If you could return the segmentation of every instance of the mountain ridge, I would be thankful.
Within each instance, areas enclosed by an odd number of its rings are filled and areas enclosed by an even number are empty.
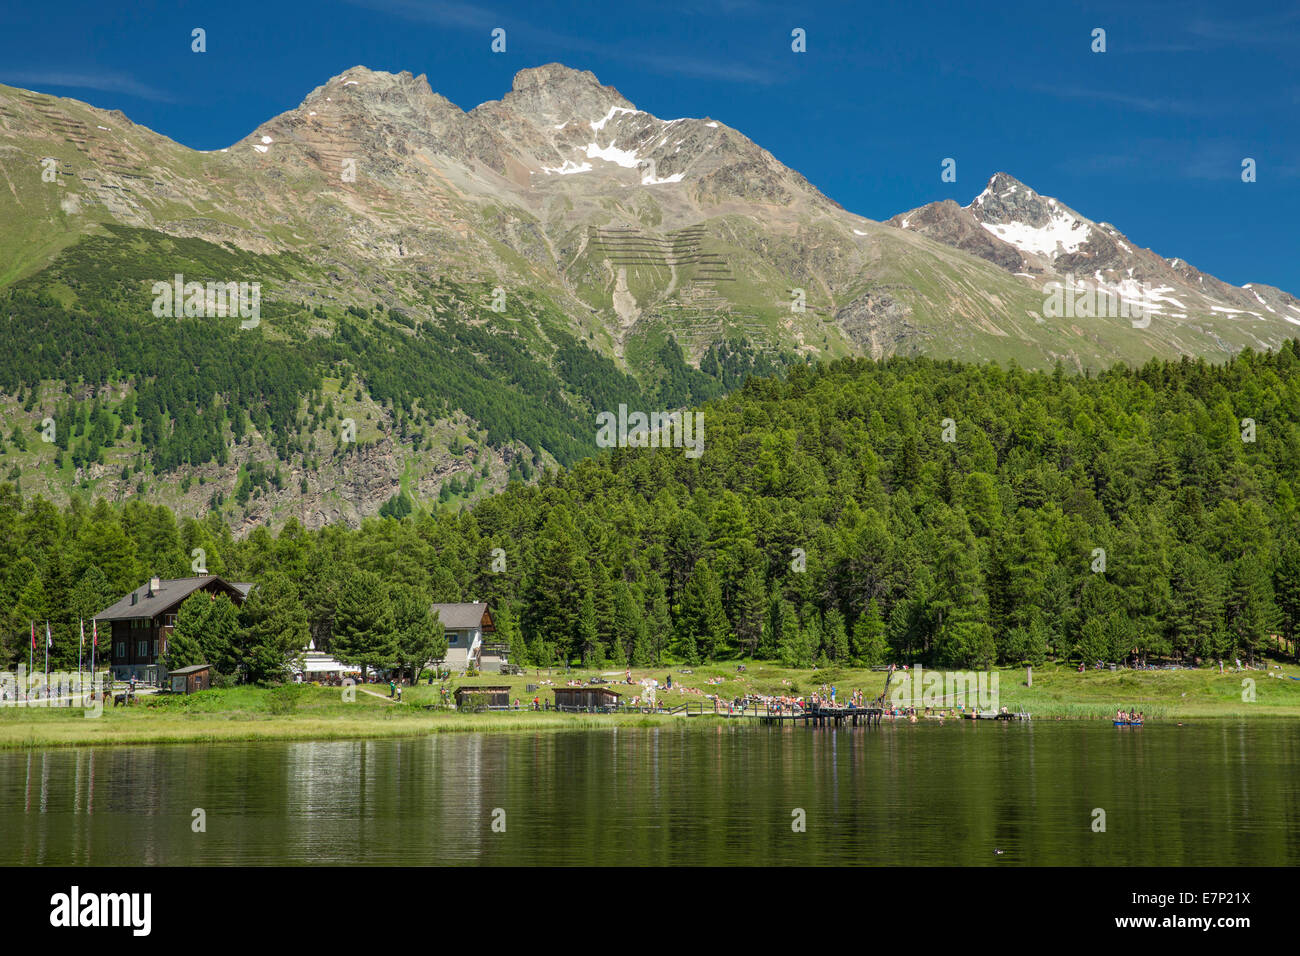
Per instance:
[[[615,316],[616,273],[607,272],[600,295],[584,297],[566,261],[582,253],[590,227],[635,228],[648,225],[658,234],[735,214],[757,219],[767,231],[808,230],[817,218],[835,224],[841,241],[864,247],[836,272],[809,276],[806,247],[776,266],[828,292],[822,307],[840,318],[829,354],[885,354],[898,347],[925,349],[937,336],[889,320],[889,315],[922,312],[932,322],[952,298],[911,303],[880,289],[858,302],[846,301],[871,260],[879,260],[877,223],[848,212],[744,135],[709,119],[662,120],[636,108],[630,99],[589,72],[551,63],[518,71],[506,95],[465,111],[432,88],[427,76],[351,68],[307,93],[299,106],[277,115],[226,148],[193,155],[231,164],[206,178],[244,174],[307,190],[303,175],[276,166],[281,153],[298,153],[335,190],[343,189],[347,162],[374,197],[346,196],[333,225],[352,218],[339,241],[356,240],[378,225],[384,234],[351,243],[353,251],[391,265],[443,231],[442,241],[422,251],[450,257],[457,268],[491,260],[480,247],[457,263],[451,245],[476,239],[464,203],[506,202],[534,220],[490,235],[533,261],[618,327],[645,311],[632,281],[627,294],[638,303]],[[892,217],[885,226],[915,221],[913,232],[990,263],[1019,280],[1050,272],[1095,275],[1097,264],[1117,272],[1121,256],[1143,254],[1107,223],[1096,223],[1048,196],[1058,220],[1082,225],[1083,248],[1047,257],[1043,248],[1025,248],[1025,228],[1043,230],[1044,198],[1005,173],[995,173],[985,190],[966,207],[930,204]],[[1156,278],[1173,289],[1191,281],[1211,292],[1199,306],[1226,315],[1255,313],[1252,303],[1289,322],[1293,297],[1258,282],[1239,289],[1184,264],[1154,256],[1123,278]],[[236,243],[259,252],[293,247],[293,243],[229,221],[185,217],[162,219],[102,191],[99,198],[115,221]],[[828,331],[797,321],[766,322],[769,338],[815,353],[806,333]],[[1248,335],[1240,342],[1213,339],[1203,349],[1170,335],[1172,350],[1197,354],[1277,343],[1278,337]],[[423,213],[420,229],[377,215],[366,197],[396,203],[413,198],[412,210]],[[239,185],[236,207],[261,203],[274,207],[283,199],[256,183]],[[185,147],[120,118],[130,131],[154,142],[168,160]],[[868,333],[854,329],[853,314],[887,298]],[[609,192],[645,186],[648,198],[610,199]],[[1076,357],[1071,365],[1127,359],[1118,353]],[[621,361],[623,343],[616,334],[604,346]],[[319,218],[305,217],[317,236],[331,231]],[[581,207],[565,218],[551,215],[560,203]],[[1044,360],[1070,359],[1068,352],[1048,347]],[[760,240],[747,251],[763,257],[773,244]],[[1021,228],[1020,245],[1005,240],[1013,226]],[[777,285],[772,274],[759,278],[767,292]],[[967,289],[965,299],[979,299],[982,289]],[[981,275],[984,288],[996,281]]]
[[[310,90],[302,100],[225,148],[201,153],[90,105],[0,86],[0,287],[9,355],[0,364],[0,408],[9,416],[61,417],[98,402],[109,417],[86,448],[7,450],[42,490],[57,497],[76,485],[121,498],[141,491],[194,513],[285,466],[289,473],[265,497],[242,495],[247,523],[296,515],[308,525],[366,517],[395,498],[467,500],[505,482],[590,452],[593,414],[625,402],[681,407],[801,359],[914,355],[1084,370],[1178,354],[1222,359],[1244,348],[1275,348],[1300,324],[1300,308],[1289,294],[1258,284],[1239,289],[1132,244],[1122,234],[1000,172],[972,204],[932,203],[882,223],[849,212],[744,134],[710,118],[659,119],[589,72],[550,63],[520,71],[503,97],[464,110],[434,90],[427,76],[352,68]],[[152,315],[150,286],[183,272],[188,281],[259,283],[263,315],[255,331],[215,319],[208,329],[244,357],[249,335],[286,369],[283,388],[266,375],[246,394],[237,385],[240,369],[178,370],[178,382],[159,381],[146,358],[181,363],[194,320]],[[1047,316],[1046,283],[1093,279],[1148,296],[1157,320],[1140,329],[1123,318]],[[344,415],[366,422],[364,450],[335,447]],[[81,349],[132,349],[108,362],[67,356],[73,338]],[[173,472],[209,486],[177,491]]]

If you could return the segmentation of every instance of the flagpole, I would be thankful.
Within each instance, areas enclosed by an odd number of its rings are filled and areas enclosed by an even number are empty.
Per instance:
[[[50,698],[49,683],[48,656],[50,647],[52,640],[48,619],[46,621],[46,630],[47,636],[45,644],[45,691],[47,702]]]
[[[91,678],[92,694],[94,690],[95,656],[95,652],[97,647],[97,619],[92,618],[92,645],[91,668]]]
[[[27,676],[27,687],[24,688],[24,700],[27,700],[30,689],[30,677],[34,664],[33,657],[35,645],[35,628],[34,619],[31,622],[31,638],[29,652],[29,666]]]
[[[79,618],[79,655],[77,677],[78,692],[83,690],[83,667],[84,645],[84,619]]]

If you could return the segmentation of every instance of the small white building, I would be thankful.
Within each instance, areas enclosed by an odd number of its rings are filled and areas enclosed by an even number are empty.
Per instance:
[[[491,642],[495,637],[495,629],[488,605],[484,602],[436,603],[431,606],[444,626],[447,642],[447,652],[443,659],[437,662],[455,671],[465,671],[471,662],[476,669],[482,670],[485,664],[499,663],[505,659]],[[485,654],[485,640],[491,650]]]
[[[363,669],[358,665],[345,664],[325,653],[316,650],[313,639],[301,655],[301,666],[296,672],[298,679],[305,682],[328,680],[350,676],[359,678]]]

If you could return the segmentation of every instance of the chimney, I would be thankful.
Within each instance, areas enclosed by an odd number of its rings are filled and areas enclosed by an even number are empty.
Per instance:
[[[152,597],[156,595],[161,589],[161,582],[159,577],[151,577],[149,584],[149,596]]]
[[[138,600],[138,595],[136,591],[132,591],[130,597],[130,604],[133,606],[137,604]]]

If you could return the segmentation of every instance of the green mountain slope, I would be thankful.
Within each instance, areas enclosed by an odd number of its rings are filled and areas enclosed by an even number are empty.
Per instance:
[[[595,449],[594,415],[622,404],[647,410],[683,408],[804,359],[916,354],[1079,370],[1179,353],[1223,358],[1244,347],[1276,346],[1291,330],[1282,293],[1257,320],[1211,307],[1135,329],[1126,319],[1046,320],[1040,278],[971,250],[942,233],[885,225],[848,213],[744,135],[710,118],[659,120],[586,73],[553,64],[520,72],[505,97],[465,112],[433,91],[425,78],[353,68],[226,149],[199,153],[88,104],[0,86],[0,472],[22,478],[25,489],[63,499],[74,486],[115,498],[138,494],[190,513],[221,506],[246,526],[296,517],[309,526],[372,515],[387,503],[465,500],[550,464],[571,462]],[[183,282],[244,284],[261,295],[256,325],[211,310],[155,314],[155,285]],[[1106,239],[1107,265],[1120,269],[1121,240]]]
[[[363,592],[367,612],[380,620],[390,593],[414,586],[435,600],[486,599],[516,663],[582,658],[594,666],[730,659],[753,653],[797,666],[903,661],[962,668],[1058,659],[1117,661],[1133,656],[1242,660],[1295,650],[1300,630],[1300,340],[1274,353],[1244,353],[1221,367],[1191,360],[1156,362],[1088,377],[913,358],[842,361],[758,381],[703,407],[706,443],[699,458],[674,448],[614,450],[486,497],[466,515],[447,511],[306,531],[296,524],[239,538],[214,514],[195,522],[133,500],[121,507],[78,500],[62,511],[0,483],[0,637],[0,657],[21,655],[27,619],[52,617],[63,654],[75,657],[76,611],[152,575],[186,574],[194,547],[204,549],[209,568],[234,580],[260,581],[279,602],[300,605],[319,648],[328,646],[339,605]]]

